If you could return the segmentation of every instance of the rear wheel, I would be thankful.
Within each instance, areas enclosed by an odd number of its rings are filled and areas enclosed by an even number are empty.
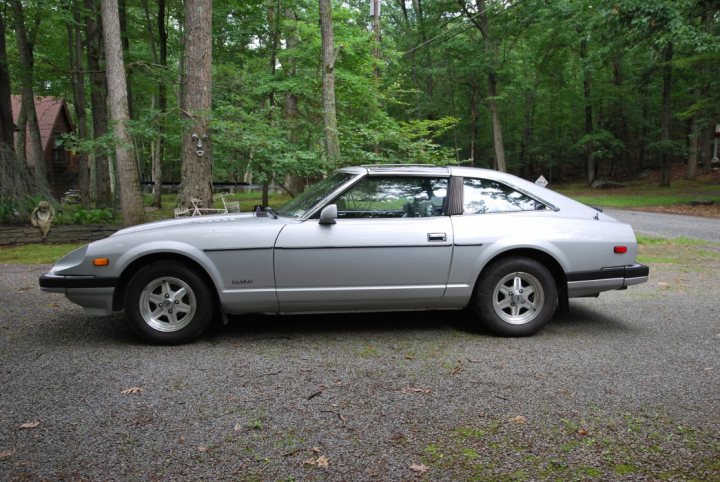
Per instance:
[[[214,310],[212,293],[206,281],[194,270],[184,265],[165,261],[160,261],[143,268],[134,275],[129,284],[125,299],[125,309],[128,322],[134,332],[148,342],[159,344],[179,344],[194,340],[206,329],[212,318]]]
[[[557,306],[558,294],[554,278],[545,266],[534,260],[527,258],[506,258],[493,263],[482,274],[477,286],[474,309],[476,314],[487,328],[500,336],[527,336],[536,333],[550,320]]]

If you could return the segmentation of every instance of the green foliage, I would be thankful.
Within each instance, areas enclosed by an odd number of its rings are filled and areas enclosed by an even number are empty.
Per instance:
[[[382,14],[382,38],[377,59],[366,1],[334,2],[336,101],[342,165],[391,162],[441,164],[470,162],[470,145],[474,138],[474,162],[480,166],[494,166],[493,128],[488,101],[494,100],[499,111],[509,169],[532,179],[541,173],[570,178],[583,174],[585,147],[589,145],[604,177],[630,175],[648,167],[656,167],[665,152],[678,162],[687,158],[687,120],[708,130],[720,115],[720,78],[715,74],[720,60],[720,15],[715,4],[690,0],[624,0],[616,2],[581,0],[486,2],[489,37],[485,38],[457,1],[385,2]],[[214,181],[240,181],[249,173],[256,184],[290,175],[313,179],[333,169],[324,157],[321,92],[320,38],[317,0],[286,0],[279,8],[274,2],[230,0],[213,5],[213,107],[210,113]],[[151,179],[152,146],[164,142],[164,180],[180,181],[181,136],[186,122],[179,104],[183,13],[182,1],[168,4],[168,66],[157,64],[158,42],[153,7],[146,14],[144,2],[127,1],[128,50],[126,60],[132,104],[131,132],[143,180]],[[66,24],[86,14],[80,1],[59,5],[34,1],[24,2],[27,19],[46,18],[35,28],[35,93],[73,99],[69,75],[69,54]],[[672,140],[660,142],[661,51],[673,43]],[[75,133],[64,136],[63,143],[74,153],[114,155],[114,137],[109,133],[96,139],[79,139]],[[9,68],[15,93],[19,93],[17,48],[12,29],[8,29]],[[167,85],[167,112],[158,111],[158,85]],[[488,73],[496,74],[499,90],[491,99],[488,88]],[[585,133],[585,106],[592,108],[592,133]],[[582,87],[585,73],[591,76],[591,90],[587,100]],[[464,0],[465,7],[477,14],[474,1]],[[86,77],[86,100],[91,87]],[[297,109],[287,109],[292,98]]]
[[[108,208],[104,209],[86,209],[74,206],[70,209],[67,205],[63,211],[57,213],[54,222],[58,224],[96,224],[111,223],[115,221],[115,216],[113,210]]]
[[[0,224],[5,224],[15,222],[17,217],[18,209],[17,201],[14,198],[0,197]]]

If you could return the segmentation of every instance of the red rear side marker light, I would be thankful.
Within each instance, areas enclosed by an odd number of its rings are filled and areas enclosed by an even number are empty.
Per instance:
[[[614,253],[618,254],[622,254],[627,253],[627,246],[615,246],[614,249]]]

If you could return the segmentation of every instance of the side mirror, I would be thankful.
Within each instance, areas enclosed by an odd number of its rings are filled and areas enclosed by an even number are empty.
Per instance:
[[[323,225],[336,224],[337,212],[337,206],[334,204],[330,204],[323,208],[320,214],[319,224]]]

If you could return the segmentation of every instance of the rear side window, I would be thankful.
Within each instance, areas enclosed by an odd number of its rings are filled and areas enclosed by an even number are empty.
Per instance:
[[[485,179],[465,178],[463,189],[463,214],[476,214],[543,210],[547,208],[544,204],[500,182]]]

